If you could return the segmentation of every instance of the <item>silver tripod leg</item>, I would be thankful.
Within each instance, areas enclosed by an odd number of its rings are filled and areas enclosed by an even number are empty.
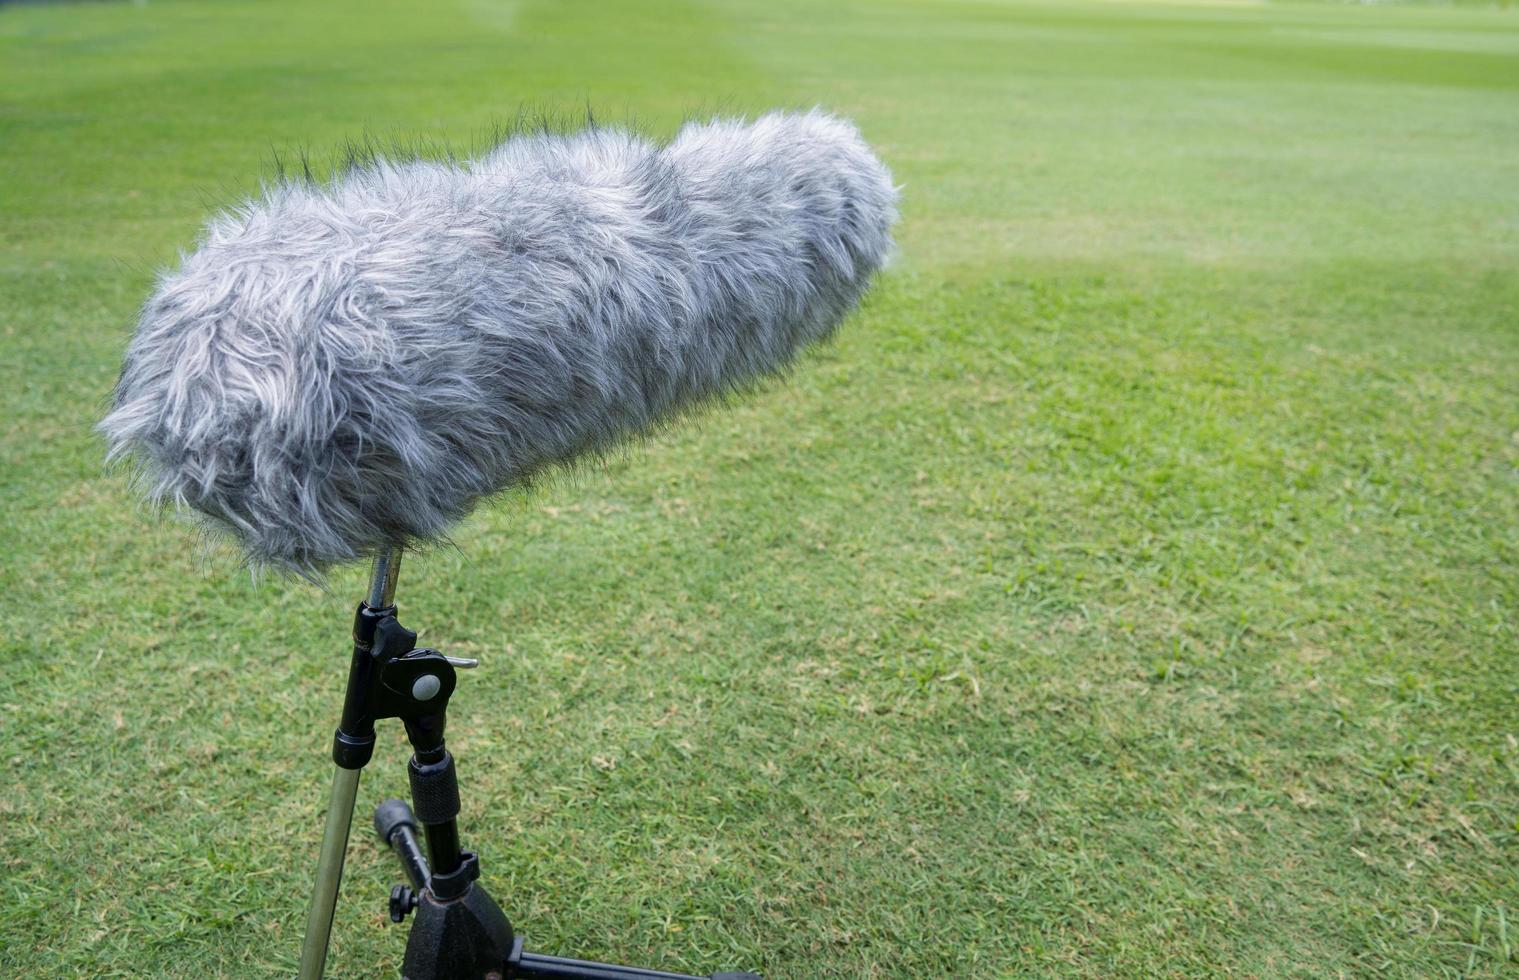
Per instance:
[[[322,980],[333,920],[341,880],[361,769],[348,769],[338,766],[334,773],[312,900],[310,905],[298,976],[300,980]],[[401,554],[399,550],[388,550],[377,555],[372,566],[371,581],[366,603],[372,609],[382,609],[393,604]]]
[[[317,870],[315,887],[309,910],[299,972],[299,980],[320,980],[323,974],[344,862],[361,770],[336,767]]]

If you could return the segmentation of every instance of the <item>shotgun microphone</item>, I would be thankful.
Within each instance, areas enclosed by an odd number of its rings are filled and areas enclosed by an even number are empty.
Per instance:
[[[831,336],[890,252],[896,195],[889,172],[847,121],[816,111],[687,124],[663,147],[617,129],[594,127],[572,135],[519,134],[468,162],[367,160],[327,184],[286,180],[209,223],[196,249],[160,279],[139,317],[102,431],[112,458],[135,458],[150,499],[195,508],[239,541],[251,562],[314,575],[329,565],[438,537],[483,498],[668,421],[683,411],[784,369],[803,347]]]

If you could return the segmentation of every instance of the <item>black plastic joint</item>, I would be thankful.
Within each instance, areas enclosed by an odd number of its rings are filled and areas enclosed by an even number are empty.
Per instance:
[[[456,818],[460,811],[459,791],[453,757],[445,749],[442,759],[436,762],[422,764],[414,755],[410,761],[408,771],[414,809],[417,819],[425,825],[436,825],[446,823]]]
[[[477,856],[472,852],[462,852],[460,866],[447,874],[433,874],[428,883],[428,889],[438,901],[450,901],[462,897],[469,889],[473,882],[479,878],[480,872]]]
[[[338,767],[351,770],[362,769],[371,759],[376,741],[375,735],[359,736],[349,735],[340,728],[335,731],[332,752],[332,758]]]
[[[380,622],[397,614],[395,605],[384,607],[371,607],[365,602],[360,602],[356,608],[353,630],[353,638],[355,643],[367,649],[372,646],[376,630]]]

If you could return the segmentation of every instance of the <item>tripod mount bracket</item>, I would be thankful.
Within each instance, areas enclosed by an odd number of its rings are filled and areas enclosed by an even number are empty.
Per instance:
[[[341,722],[335,732],[332,753],[335,764],[344,769],[361,769],[371,759],[375,742],[374,722],[387,718],[400,718],[412,728],[435,729],[440,742],[447,705],[457,683],[456,667],[473,667],[476,663],[447,657],[435,649],[417,647],[417,634],[401,625],[392,606],[375,609],[366,603],[359,606],[355,617],[353,654]]]

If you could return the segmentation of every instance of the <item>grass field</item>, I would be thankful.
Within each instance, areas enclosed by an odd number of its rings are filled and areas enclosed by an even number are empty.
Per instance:
[[[824,103],[856,118],[905,186],[900,260],[837,343],[757,399],[475,516],[447,549],[405,567],[400,603],[429,642],[486,664],[463,680],[451,730],[466,788],[464,835],[484,856],[487,880],[535,948],[681,969],[754,967],[787,978],[1514,976],[1519,959],[1519,11],[1409,7],[996,2],[468,3],[71,4],[0,7],[0,618],[0,976],[292,976],[319,831],[357,569],[328,587],[250,579],[225,550],[205,557],[179,525],[146,519],[92,437],[139,300],[209,211],[254,188],[277,150],[325,156],[366,131],[468,145],[523,106],[631,119],[665,135],[688,113]],[[359,820],[333,945],[330,976],[393,975],[404,938],[382,922],[393,869]],[[403,793],[403,737],[390,727],[359,803]]]

